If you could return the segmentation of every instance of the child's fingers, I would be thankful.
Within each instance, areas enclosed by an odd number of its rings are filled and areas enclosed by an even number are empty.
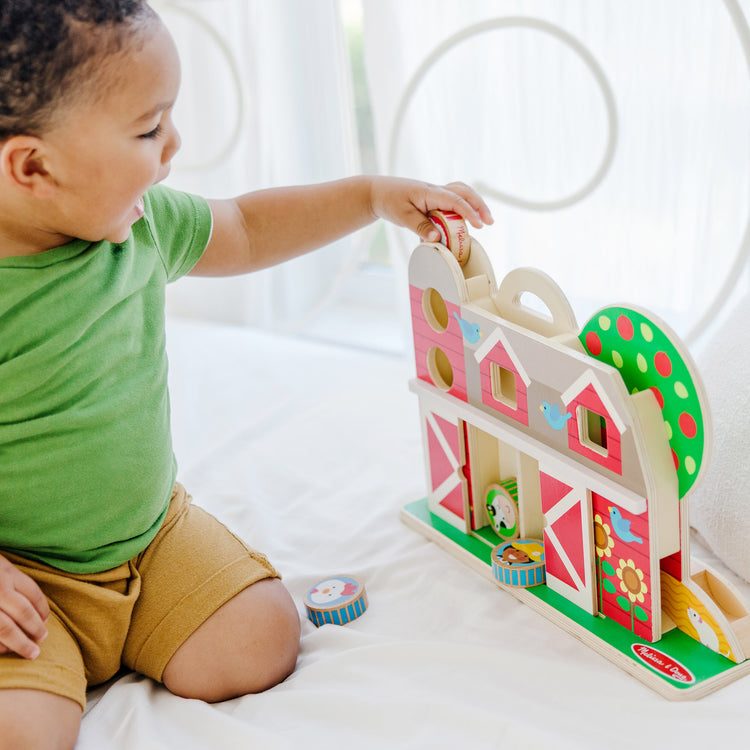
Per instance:
[[[482,198],[469,186],[461,182],[453,182],[443,186],[396,178],[381,178],[373,180],[371,204],[374,214],[413,231],[424,240],[437,241],[440,235],[427,217],[428,212],[435,209],[457,213],[476,228],[493,223],[491,212]]]
[[[15,580],[15,587],[18,593],[25,597],[36,611],[43,622],[48,619],[50,612],[49,604],[47,599],[39,587],[33,579],[18,571],[18,575]]]
[[[485,224],[492,224],[494,221],[490,210],[486,203],[478,193],[474,189],[462,182],[451,182],[444,187],[456,194],[459,198],[459,204],[468,208],[465,212],[455,209],[465,219],[469,220],[471,224],[477,228],[481,228]]]
[[[0,646],[25,658],[34,659],[39,653],[39,643],[47,636],[45,622],[49,615],[49,606],[43,594],[35,582],[12,565],[4,558],[0,557]]]
[[[436,241],[440,240],[440,234],[426,215],[428,211],[435,209],[457,213],[476,228],[480,228],[486,224],[490,224],[494,221],[486,204],[476,192],[466,184],[457,182],[449,184],[443,187],[437,186],[430,186],[425,197],[424,210],[415,210],[411,217],[411,226],[421,239],[429,241]]]
[[[457,213],[473,226],[479,228],[494,221],[488,207],[482,198],[470,187],[464,183],[454,182],[444,186],[428,185],[425,191],[423,202],[419,207],[421,211],[420,222],[421,230],[416,230],[416,223],[412,226],[422,238],[434,239],[424,232],[432,233],[428,223],[425,224],[427,212],[434,209]]]
[[[0,611],[0,643],[9,651],[28,659],[34,659],[40,654],[40,648],[37,642],[42,640],[46,631],[36,611],[29,605],[30,609],[35,613],[37,622],[34,621],[34,615],[30,615],[27,620],[21,615],[15,615],[6,610]],[[12,612],[16,608],[10,604],[9,608]],[[36,637],[29,631],[36,633]],[[24,623],[22,628],[20,622]],[[20,621],[15,618],[20,617]]]

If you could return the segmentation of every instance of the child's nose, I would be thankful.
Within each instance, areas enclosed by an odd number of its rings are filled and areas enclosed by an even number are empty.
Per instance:
[[[181,145],[181,139],[176,127],[170,123],[169,131],[162,154],[162,163],[164,164],[168,163],[179,149]]]

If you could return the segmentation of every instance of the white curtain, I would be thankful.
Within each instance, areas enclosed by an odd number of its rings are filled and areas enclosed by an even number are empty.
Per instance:
[[[474,234],[493,258],[498,278],[515,266],[532,265],[548,271],[568,295],[582,325],[599,306],[623,301],[650,309],[683,335],[693,330],[731,276],[742,276],[732,264],[747,247],[750,159],[750,37],[746,24],[748,0],[363,0],[366,61],[380,171],[444,182],[458,178],[484,187],[497,223]],[[177,40],[185,69],[177,116],[184,142],[169,183],[217,198],[267,186],[327,180],[359,172],[349,66],[337,0],[152,0]],[[349,314],[357,332],[373,330],[386,317],[359,288],[363,276],[347,274],[357,264],[357,237],[310,256],[250,277],[218,281],[182,280],[170,291],[171,312],[285,330],[304,329],[341,280],[362,315]],[[388,280],[405,310],[404,257],[415,244],[414,236],[388,230],[395,272]],[[408,322],[402,327],[401,342],[408,342]],[[346,328],[343,315],[328,318]]]
[[[183,81],[175,116],[183,141],[166,184],[209,197],[227,197],[263,187],[312,183],[359,173],[359,166],[348,62],[337,0],[151,0],[176,40],[182,61]],[[169,290],[169,310],[173,313],[282,330],[300,328],[326,295],[356,241],[350,238],[312,255],[248,277],[209,281],[184,278]]]
[[[745,5],[710,0],[365,0],[366,55],[379,149],[384,169],[440,182],[459,179],[483,185],[490,195],[502,191],[507,199],[488,199],[497,223],[475,234],[492,257],[498,279],[515,266],[537,266],[555,278],[570,298],[581,325],[601,305],[627,301],[655,312],[684,336],[697,324],[724,282],[743,242],[748,215],[748,178],[750,162],[750,76],[742,41]],[[407,251],[413,241],[394,234],[394,241]],[[476,34],[462,35],[471,26]]]

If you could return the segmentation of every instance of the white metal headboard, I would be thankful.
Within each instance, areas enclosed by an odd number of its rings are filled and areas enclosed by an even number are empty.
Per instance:
[[[523,28],[532,29],[555,37],[576,54],[592,74],[600,91],[606,109],[608,128],[606,147],[596,170],[587,183],[569,195],[550,201],[533,201],[501,191],[482,181],[475,181],[474,186],[484,195],[511,206],[539,212],[566,209],[586,199],[601,183],[612,164],[617,149],[618,119],[615,97],[608,79],[601,65],[583,43],[561,27],[538,18],[518,16],[512,16],[487,20],[467,27],[450,36],[434,48],[424,59],[407,82],[396,109],[388,146],[388,172],[395,173],[399,142],[410,102],[426,75],[440,58],[456,46],[483,33],[511,28]],[[748,210],[743,236],[733,263],[712,302],[685,338],[689,344],[695,342],[713,322],[732,293],[747,266],[750,253],[750,210]],[[745,61],[750,75],[750,31],[746,17],[736,0],[723,0],[740,41]],[[401,248],[406,253],[411,248]]]

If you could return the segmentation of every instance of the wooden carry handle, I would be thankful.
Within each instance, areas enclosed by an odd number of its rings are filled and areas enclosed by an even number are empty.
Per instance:
[[[572,307],[561,289],[553,279],[545,273],[537,269],[524,267],[513,270],[506,275],[493,299],[501,317],[529,329],[546,337],[551,337],[563,334],[578,334],[578,326]],[[522,295],[527,292],[533,294],[546,306],[549,316],[532,309],[523,303]]]

